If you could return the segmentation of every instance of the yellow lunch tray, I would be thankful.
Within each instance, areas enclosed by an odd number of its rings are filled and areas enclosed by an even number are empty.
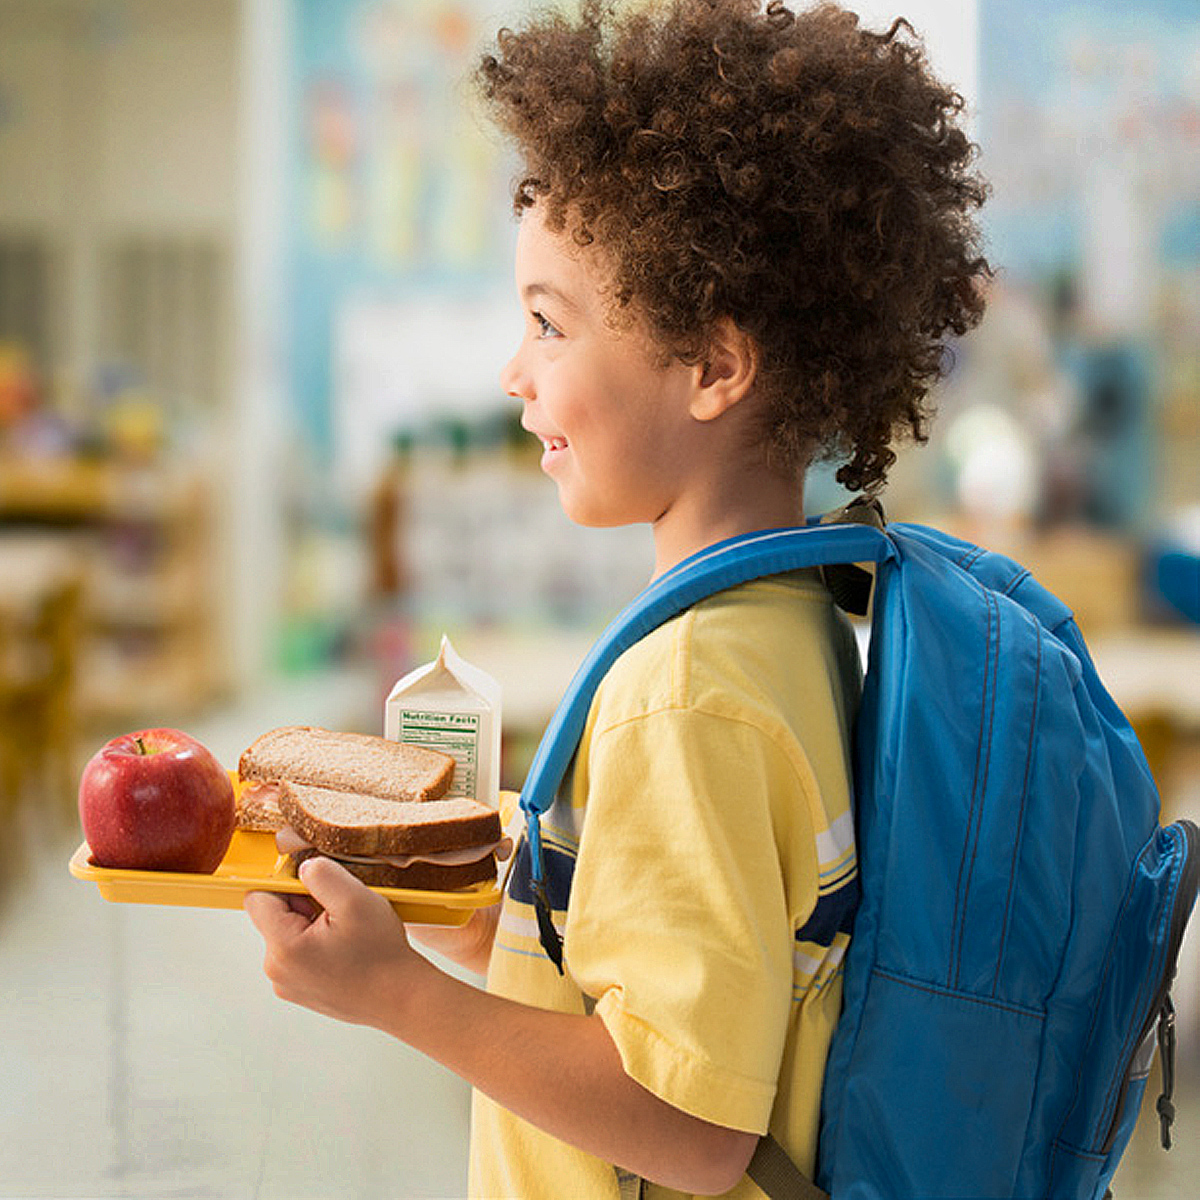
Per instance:
[[[237,830],[225,856],[213,874],[106,868],[93,863],[87,843],[82,843],[70,858],[69,869],[76,878],[96,884],[103,898],[111,902],[240,909],[245,895],[253,890],[306,895],[306,889],[295,874],[288,856],[278,854],[272,834]],[[381,887],[372,888],[387,899],[405,922],[448,925],[463,925],[475,909],[499,902],[499,885],[493,880],[454,891],[443,892]]]
[[[288,856],[279,854],[273,834],[236,829],[224,858],[212,874],[108,868],[93,863],[87,842],[82,843],[70,858],[69,870],[76,878],[96,884],[102,897],[110,902],[214,908],[241,909],[245,894],[256,891],[307,895]],[[458,926],[466,923],[474,910],[497,903],[501,895],[498,882],[493,879],[451,892],[381,887],[372,888],[387,899],[405,922]]]

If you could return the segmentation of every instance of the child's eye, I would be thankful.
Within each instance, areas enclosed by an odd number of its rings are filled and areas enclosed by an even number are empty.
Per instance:
[[[533,311],[531,315],[539,330],[540,337],[555,337],[560,336],[560,332],[556,328],[541,312]]]

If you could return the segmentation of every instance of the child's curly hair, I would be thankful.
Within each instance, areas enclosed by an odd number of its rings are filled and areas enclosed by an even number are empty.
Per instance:
[[[980,321],[989,267],[980,253],[974,215],[988,190],[969,168],[976,150],[958,126],[964,98],[932,77],[911,26],[899,19],[885,35],[859,29],[857,16],[830,3],[794,15],[778,0],[762,8],[757,0],[672,0],[619,13],[606,0],[586,0],[576,21],[551,11],[517,31],[505,29],[478,67],[477,81],[499,127],[516,140],[526,167],[514,190],[515,211],[544,201],[550,226],[606,248],[615,264],[615,303],[640,310],[663,349],[687,363],[701,363],[715,322],[729,316],[757,345],[771,462],[790,468],[816,457],[845,459],[837,478],[851,490],[878,491],[896,457],[889,445],[897,431],[925,440],[929,387],[947,370],[947,332],[960,336]]]

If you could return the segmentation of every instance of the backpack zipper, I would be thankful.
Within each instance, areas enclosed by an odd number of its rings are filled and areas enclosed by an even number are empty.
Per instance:
[[[1111,1151],[1121,1124],[1129,1089],[1135,1077],[1140,1077],[1135,1069],[1148,1040],[1157,1028],[1157,1041],[1162,1053],[1162,1091],[1155,1106],[1160,1119],[1160,1135],[1163,1148],[1170,1149],[1171,1129],[1175,1113],[1173,1102],[1175,1037],[1175,1015],[1169,989],[1175,978],[1179,950],[1200,880],[1199,830],[1190,820],[1180,820],[1172,826],[1182,834],[1184,841],[1184,861],[1174,898],[1163,975],[1134,1044],[1134,1050],[1125,1064],[1120,1088],[1101,1153],[1107,1154]]]

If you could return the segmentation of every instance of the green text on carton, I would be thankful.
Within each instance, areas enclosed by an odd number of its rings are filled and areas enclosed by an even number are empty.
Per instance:
[[[466,796],[494,806],[498,803],[500,762],[501,688],[489,674],[461,659],[444,635],[437,659],[413,670],[395,684],[385,704],[385,737],[408,744],[424,746],[453,756],[456,765],[448,796]]]

